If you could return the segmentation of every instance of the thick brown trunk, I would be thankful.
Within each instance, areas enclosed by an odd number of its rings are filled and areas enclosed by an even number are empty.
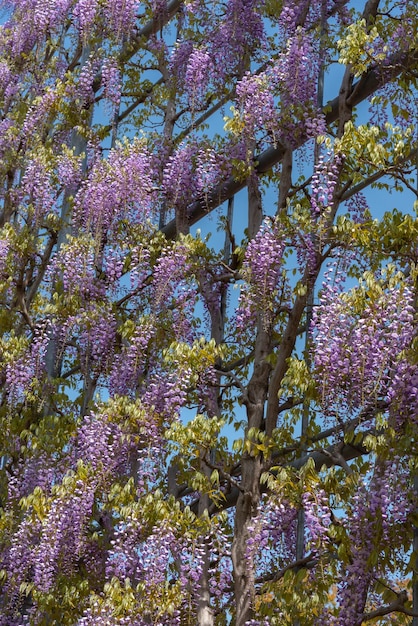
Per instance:
[[[248,550],[250,534],[249,527],[257,511],[260,498],[260,478],[262,470],[262,460],[260,456],[252,457],[246,454],[242,461],[242,484],[246,486],[245,491],[240,493],[236,507],[234,537],[232,548],[232,557],[234,572],[234,587],[236,614],[235,626],[242,626],[253,617],[253,609],[255,594],[255,587],[254,583],[255,577],[253,560]]]
[[[247,428],[245,436],[248,447],[244,451],[241,463],[242,470],[241,489],[236,506],[232,555],[236,617],[236,626],[243,626],[248,621],[252,619],[255,594],[255,576],[253,559],[248,550],[250,533],[249,528],[258,510],[260,499],[260,479],[263,468],[263,458],[261,453],[252,448],[252,443],[258,431],[264,428],[264,406],[266,401],[269,379],[271,368],[266,359],[271,351],[271,334],[263,322],[260,313],[257,324],[254,355],[254,370],[247,387],[247,392],[244,401],[247,411]],[[261,195],[257,178],[253,176],[248,179],[248,229],[250,240],[256,235],[262,222],[262,206]]]
[[[252,619],[255,594],[255,576],[253,560],[248,550],[250,533],[249,529],[258,510],[261,492],[260,485],[260,479],[263,469],[263,458],[260,452],[251,449],[252,434],[251,429],[259,430],[263,428],[264,416],[264,407],[267,395],[270,367],[265,360],[271,349],[271,338],[260,322],[256,339],[254,373],[249,383],[247,396],[245,400],[247,409],[248,427],[246,437],[250,447],[242,456],[242,471],[241,489],[236,506],[232,557],[234,576],[234,585],[236,616],[236,626],[243,626],[248,621]]]

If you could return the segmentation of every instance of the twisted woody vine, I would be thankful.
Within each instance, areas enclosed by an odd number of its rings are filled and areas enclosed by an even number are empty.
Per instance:
[[[268,626],[418,625],[418,525],[417,162],[418,7],[415,0],[143,0],[1,0],[0,41],[0,626]]]

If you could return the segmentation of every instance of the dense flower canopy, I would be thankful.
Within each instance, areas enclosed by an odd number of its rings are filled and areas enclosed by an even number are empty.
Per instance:
[[[418,431],[417,270],[418,255],[417,146],[418,9],[415,1],[357,0],[213,0],[140,2],[136,0],[2,0],[0,50],[0,626],[146,626],[267,626],[361,626],[366,623],[405,625],[418,618],[417,441]]]

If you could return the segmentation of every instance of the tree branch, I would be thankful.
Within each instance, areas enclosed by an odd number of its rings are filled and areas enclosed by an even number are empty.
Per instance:
[[[206,215],[211,212],[246,186],[247,180],[240,180],[230,177],[227,181],[223,182],[204,197],[198,199],[191,204],[188,209],[188,217],[189,225],[193,225]],[[358,82],[354,83],[350,96],[350,106],[354,107],[362,102],[390,79],[382,77],[382,69],[379,65],[368,70]],[[284,158],[285,148],[278,144],[269,148],[254,159],[256,173],[260,175],[265,173]],[[414,51],[406,56],[402,54],[393,54],[390,61],[395,68],[393,78],[401,72],[401,67],[408,68],[413,66],[418,57],[418,52]],[[340,99],[338,95],[324,107],[325,118],[328,126],[339,119],[339,103]],[[168,238],[175,238],[176,234],[175,220],[171,220],[162,230]],[[300,138],[296,147],[300,147],[307,141],[307,137]]]
[[[365,621],[369,621],[378,617],[384,616],[394,612],[399,612],[412,617],[417,617],[418,613],[415,613],[411,610],[404,606],[408,601],[408,595],[406,591],[403,591],[398,594],[397,600],[390,604],[379,608],[373,611],[363,614],[361,618],[361,622],[359,620],[359,625]]]

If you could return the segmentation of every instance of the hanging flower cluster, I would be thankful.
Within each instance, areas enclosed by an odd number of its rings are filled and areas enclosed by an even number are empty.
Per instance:
[[[28,346],[21,355],[6,364],[5,373],[5,378],[8,401],[13,404],[24,399],[25,393],[29,391],[33,383],[37,383],[38,379],[43,377],[45,373],[45,362],[48,345],[50,338],[49,334],[50,328],[49,324],[43,324],[35,328],[32,339]]]
[[[218,565],[211,574],[211,581],[214,605],[222,606],[229,596],[232,582],[229,556],[225,551],[225,545],[228,539],[221,527],[215,520],[211,521],[209,529],[196,520],[196,530],[191,536],[181,536],[175,523],[164,520],[158,521],[150,530],[145,520],[138,519],[135,513],[131,518],[120,524],[116,529],[107,561],[107,578],[117,577],[121,582],[129,578],[133,587],[141,590],[141,594],[137,593],[137,602],[146,607],[150,614],[159,610],[158,601],[161,594],[167,593],[166,579],[171,577],[171,585],[176,594],[176,602],[178,609],[163,617],[163,624],[181,625],[182,610],[189,614],[191,610],[196,611],[200,589],[202,573],[207,559],[212,563],[216,561]],[[203,527],[198,531],[199,525]]]
[[[325,155],[321,154],[315,166],[315,170],[311,182],[311,196],[310,201],[312,217],[317,218],[324,213],[325,210],[332,210],[335,200],[334,196],[339,177],[341,166],[343,159],[343,155],[335,155],[335,157],[326,159]]]
[[[97,275],[95,261],[96,256],[94,242],[90,239],[74,238],[68,237],[67,243],[63,244],[57,256],[51,269],[50,275],[52,280],[56,275],[62,282],[64,292],[71,296],[77,295],[87,302],[90,298],[99,298],[103,296],[104,290],[104,286],[101,281],[95,280]]]
[[[103,88],[103,95],[112,105],[112,110],[120,105],[121,95],[121,77],[119,68],[115,60],[111,58],[106,58],[103,63],[101,70],[101,76]]]
[[[402,540],[403,530],[408,522],[414,506],[413,499],[408,496],[408,479],[399,457],[380,463],[371,479],[359,488],[353,498],[353,510],[350,517],[350,535],[351,557],[342,578],[339,591],[339,609],[338,618],[332,622],[336,626],[349,626],[359,623],[365,608],[373,573],[373,567],[370,559],[372,552],[377,552],[383,559],[385,551],[402,551],[402,546],[396,547]],[[394,557],[392,553],[391,558],[393,563]]]
[[[242,74],[245,70],[244,60],[249,51],[256,49],[263,45],[265,41],[264,25],[259,12],[259,0],[227,0],[224,14],[216,25],[210,31],[202,44],[196,47],[190,39],[177,42],[170,60],[170,68],[177,85],[182,87],[186,92],[189,104],[192,110],[198,109],[204,103],[205,99],[210,93],[211,87],[217,89],[225,87],[225,82],[230,80],[231,76]],[[188,3],[187,8],[189,13],[193,13],[193,6]]]
[[[5,556],[10,574],[6,592],[11,597],[19,595],[19,588],[30,571],[32,580],[38,591],[47,593],[59,577],[71,575],[82,555],[88,555],[92,548],[91,531],[89,527],[97,490],[103,488],[107,481],[113,481],[119,471],[123,469],[130,452],[132,444],[117,425],[105,414],[92,414],[85,417],[76,436],[68,443],[67,456],[74,468],[66,472],[58,483],[44,492],[39,484],[31,494],[22,500],[20,504],[24,510],[24,516],[18,531],[13,537]],[[91,562],[94,569],[97,565],[98,554]],[[87,556],[86,565],[90,562]]]
[[[265,34],[263,22],[259,12],[260,5],[259,0],[228,0],[224,17],[213,33],[209,44],[213,65],[216,69],[217,80],[221,83],[233,73],[240,74],[246,69],[244,65],[246,55],[252,50],[259,48],[265,40]]]
[[[349,297],[343,295],[338,288],[329,284],[324,287],[319,306],[315,307],[313,324],[315,347],[315,375],[320,389],[324,409],[343,405],[352,409],[358,408],[375,399],[386,397],[391,387],[391,381],[396,373],[403,351],[410,347],[415,334],[413,298],[414,294],[408,285],[391,287],[382,293],[370,291],[370,296],[365,298],[364,307],[360,312],[356,312],[355,290]]]
[[[120,354],[116,355],[110,375],[110,394],[128,394],[135,391],[140,383],[140,377],[144,376],[149,354],[149,344],[156,331],[151,319],[138,324],[134,333],[127,346],[124,346]]]
[[[211,58],[206,50],[194,49],[188,58],[187,66],[185,74],[185,87],[188,94],[189,102],[192,111],[198,109],[204,104],[204,100],[209,82],[214,71]]]
[[[33,210],[33,219],[35,223],[39,223],[40,219],[53,210],[57,197],[57,192],[52,183],[51,174],[44,162],[35,158],[28,163],[22,182],[22,194],[27,197],[28,204],[30,204]]]
[[[238,106],[242,112],[243,128],[246,135],[253,137],[261,128],[270,133],[275,137],[278,137],[278,110],[275,101],[271,84],[269,82],[267,73],[259,76],[253,76],[248,72],[238,84],[236,90]]]
[[[238,82],[236,90],[238,109],[241,115],[244,132],[250,137],[256,137],[259,131],[270,134],[274,143],[278,141],[292,146],[303,135],[310,139],[326,133],[325,117],[317,105],[317,89],[319,66],[319,54],[309,33],[300,27],[288,40],[286,52],[282,53],[268,69],[257,74],[248,73]]]
[[[287,501],[283,501],[279,498],[267,500],[263,499],[256,514],[248,527],[248,533],[246,558],[248,563],[249,571],[254,570],[261,579],[263,574],[277,568],[278,563],[285,564],[295,558],[296,533],[298,512],[297,508]]]
[[[414,429],[418,428],[418,365],[415,363],[409,363],[405,360],[399,363],[389,389],[387,397],[390,407],[390,412],[394,419],[394,423],[397,429],[402,432],[408,426]]]
[[[266,219],[257,234],[249,243],[246,251],[242,271],[245,283],[241,291],[237,316],[237,324],[240,329],[245,329],[250,320],[253,324],[256,314],[260,312],[264,324],[269,325],[274,317],[274,306],[282,272],[283,255],[285,243],[280,228],[279,222]]]
[[[80,307],[74,316],[69,316],[61,328],[62,346],[63,350],[66,343],[72,344],[77,336],[77,349],[80,368],[83,373],[92,372],[96,375],[105,374],[113,361],[115,350],[117,324],[115,316],[110,307],[99,303],[90,302],[84,307]]]
[[[130,35],[134,26],[136,14],[139,4],[139,0],[106,0],[103,3],[98,0],[77,0],[73,9],[73,13],[76,19],[78,28],[81,35],[87,38],[94,31],[98,24],[102,23],[105,30],[114,38],[119,40]]]
[[[153,178],[153,157],[141,141],[135,141],[128,146],[119,146],[111,151],[107,160],[96,160],[93,164],[89,177],[82,186],[74,200],[74,222],[76,226],[90,231],[100,239],[101,233],[118,228],[121,220],[128,219],[134,224],[144,222],[154,214],[157,195]]]
[[[195,194],[194,178],[193,174],[194,170],[194,163],[193,163],[196,145],[191,142],[187,144],[181,144],[169,159],[163,173],[163,186],[168,202],[173,206],[183,205],[184,206],[190,203]]]
[[[245,158],[245,147],[243,142],[229,142],[222,146],[221,150],[215,148],[206,141],[198,140],[192,137],[187,143],[183,141],[168,159],[163,169],[162,190],[166,203],[167,209],[186,207],[196,200],[200,199],[205,200],[206,194],[213,193],[214,189],[232,173],[234,160]]]

